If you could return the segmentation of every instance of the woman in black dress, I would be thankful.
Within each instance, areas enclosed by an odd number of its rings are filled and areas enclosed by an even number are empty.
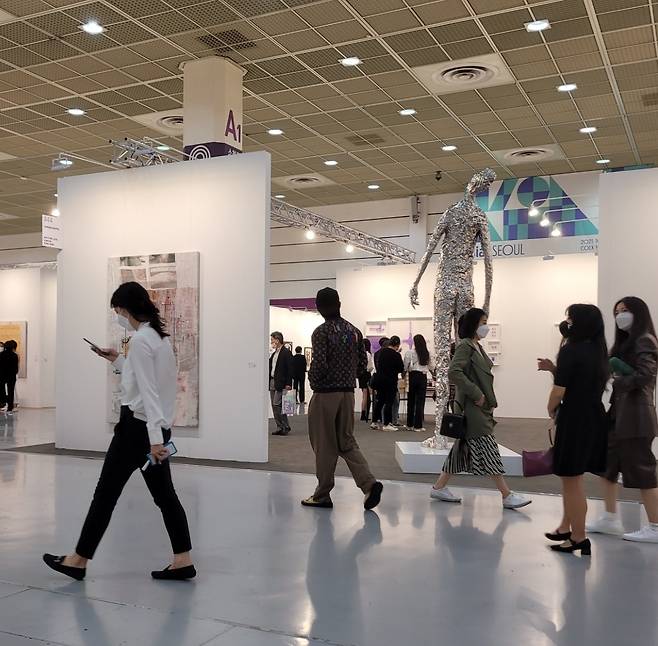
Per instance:
[[[607,345],[605,339],[603,318],[599,309],[595,305],[576,304],[567,309],[567,320],[569,325],[568,342],[562,348],[558,356],[554,385],[548,402],[548,414],[555,419],[556,433],[554,452],[554,473],[562,479],[564,512],[563,519],[556,531],[545,535],[551,540],[564,541],[559,545],[551,546],[553,550],[563,552],[579,551],[584,555],[591,555],[591,544],[585,533],[585,522],[587,507],[583,478],[585,472],[599,473],[605,470],[607,446],[606,417],[602,398],[609,376]]]

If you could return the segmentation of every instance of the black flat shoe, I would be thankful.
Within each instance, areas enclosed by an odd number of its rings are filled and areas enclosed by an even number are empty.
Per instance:
[[[367,510],[371,510],[379,504],[381,500],[381,496],[383,489],[383,484],[380,482],[375,482],[372,487],[367,497],[364,502],[364,508]]]
[[[153,579],[162,580],[188,580],[196,577],[197,573],[194,566],[192,565],[181,568],[173,569],[169,566],[163,570],[159,571],[152,571],[151,575]]]
[[[321,508],[332,509],[333,507],[333,502],[330,500],[326,500],[320,501],[316,500],[313,496],[301,501],[302,506]]]
[[[545,533],[545,537],[551,541],[562,542],[571,539],[571,531],[563,533],[557,532],[549,532]]]
[[[62,564],[66,556],[58,556],[47,553],[43,555],[43,561],[52,569],[81,582],[85,577],[86,573],[86,568],[82,568],[69,566]]]
[[[286,435],[286,433],[282,431],[275,431],[277,432],[273,432],[271,435],[275,436],[279,436]]]
[[[591,556],[591,543],[589,539],[586,539],[579,543],[575,543],[570,539],[568,539],[565,544],[549,546],[554,551],[562,553],[572,553],[580,550],[582,556]]]

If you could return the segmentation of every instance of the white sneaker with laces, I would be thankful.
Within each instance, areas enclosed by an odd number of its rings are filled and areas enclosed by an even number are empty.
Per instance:
[[[591,522],[586,524],[586,531],[589,533],[595,533],[619,536],[624,534],[624,529],[622,524],[618,517],[615,515],[604,514],[597,519]]]
[[[503,499],[503,507],[506,509],[518,509],[529,505],[532,501],[524,496],[511,492],[507,497]]]
[[[446,487],[439,489],[433,488],[431,489],[430,498],[438,500],[445,502],[456,503],[461,503],[462,499],[451,492],[451,490]]]
[[[647,543],[658,543],[658,526],[652,525],[647,525],[638,531],[624,534],[622,539],[629,541]]]
[[[379,425],[377,423],[373,422],[370,426],[372,430],[377,430],[379,429]]]
[[[396,432],[399,430],[397,426],[394,426],[390,424],[388,425],[383,427],[383,429],[380,429],[386,432]]]
[[[414,430],[416,432],[423,433],[421,432],[426,432],[426,429],[423,427],[419,428],[415,428],[411,429]]]

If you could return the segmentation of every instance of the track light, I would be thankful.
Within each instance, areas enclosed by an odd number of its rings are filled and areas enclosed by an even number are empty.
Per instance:
[[[306,239],[310,240],[314,240],[316,237],[316,233],[311,229],[310,229],[306,231],[305,235]]]
[[[531,217],[536,217],[540,215],[540,211],[536,206],[532,206],[529,210],[528,215]]]

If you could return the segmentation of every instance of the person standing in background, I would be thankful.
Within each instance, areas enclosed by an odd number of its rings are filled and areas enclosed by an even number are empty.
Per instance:
[[[307,362],[302,350],[302,347],[298,346],[295,349],[295,354],[292,359],[293,363],[293,388],[295,389],[297,398],[297,403],[301,404],[305,404],[305,387],[307,366]]]
[[[373,415],[371,427],[374,430],[378,430],[382,420],[383,403],[383,399],[380,394],[378,382],[379,382],[378,370],[379,360],[382,350],[388,346],[390,341],[388,337],[382,337],[379,341],[379,348],[373,355],[374,371],[371,380],[371,388],[373,392]]]
[[[19,358],[16,352],[17,344],[14,340],[9,340],[4,343],[4,349],[0,354],[0,409],[6,407],[8,415],[13,415],[15,390],[16,382],[19,369]]]
[[[271,434],[284,436],[289,434],[291,429],[288,421],[288,417],[282,413],[283,392],[291,390],[293,382],[293,369],[292,354],[284,345],[284,338],[281,332],[276,331],[271,334],[271,347],[273,351],[269,359],[269,387],[271,403],[277,430]]]
[[[382,349],[378,358],[377,377],[378,397],[382,398],[378,406],[382,405],[383,413],[383,426],[380,425],[379,430],[390,432],[399,430],[393,424],[393,411],[398,391],[398,382],[399,376],[404,370],[404,366],[402,358],[399,351],[401,342],[399,337],[393,336],[390,340],[388,346]]]
[[[608,441],[607,467],[601,478],[606,511],[602,516],[586,526],[588,532],[621,535],[625,531],[617,514],[618,477],[621,472],[624,488],[639,488],[649,523],[638,531],[624,534],[623,538],[628,541],[651,543],[658,543],[658,483],[656,475],[656,460],[652,450],[653,439],[658,433],[658,424],[654,402],[656,382],[658,371],[658,342],[648,305],[638,297],[626,297],[616,303],[614,310],[616,324],[614,345],[610,353],[610,364],[614,377]]]
[[[369,339],[365,338],[363,342],[367,358],[367,364],[365,372],[361,373],[358,378],[359,386],[362,392],[361,413],[360,421],[368,422],[371,404],[371,400],[370,383],[374,368],[374,360],[371,351],[371,343]]]
[[[404,370],[409,376],[409,382],[407,420],[407,429],[419,432],[426,431],[423,427],[425,404],[428,380],[428,374],[434,370],[434,362],[427,347],[425,337],[421,334],[413,336],[414,349],[407,351],[404,358]]]
[[[365,495],[364,508],[370,510],[377,506],[381,499],[383,485],[374,478],[354,436],[354,392],[358,374],[364,372],[367,366],[367,358],[361,332],[340,316],[340,302],[338,294],[334,289],[324,288],[317,293],[316,302],[318,311],[326,321],[315,330],[312,336],[313,358],[309,373],[313,395],[309,405],[308,419],[310,442],[316,457],[316,472],[318,484],[313,495],[301,502],[304,507],[332,508],[331,492],[334,486],[334,475],[339,455],[344,459],[357,485]]]

